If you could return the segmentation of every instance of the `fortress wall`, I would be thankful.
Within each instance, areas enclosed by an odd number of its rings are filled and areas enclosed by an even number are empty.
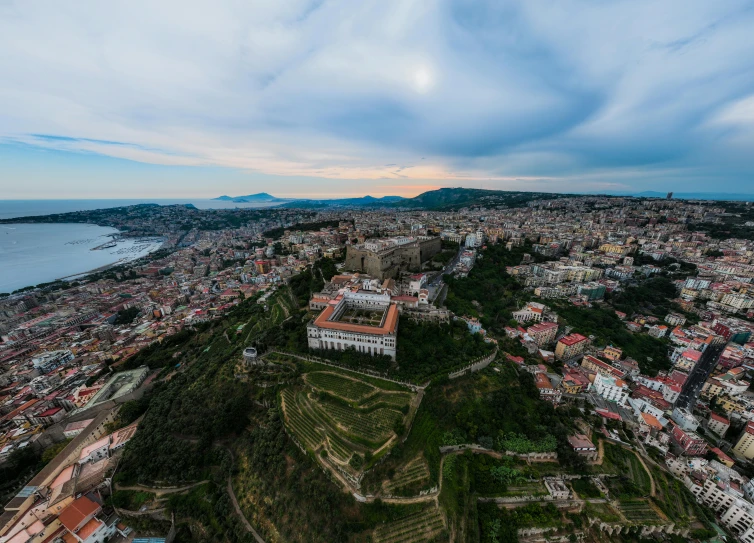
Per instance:
[[[348,246],[345,262],[345,269],[360,271],[381,280],[391,278],[396,279],[402,270],[411,270],[418,271],[423,263],[439,252],[441,248],[441,242],[439,238],[434,238],[429,240],[424,240],[399,247],[379,253],[375,253],[353,246]]]

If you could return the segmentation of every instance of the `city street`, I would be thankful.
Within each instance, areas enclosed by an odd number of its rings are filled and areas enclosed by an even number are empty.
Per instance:
[[[692,411],[701,390],[705,382],[716,365],[721,354],[724,349],[724,345],[709,346],[702,355],[699,361],[684,384],[681,392],[676,403],[676,407],[684,408]]]

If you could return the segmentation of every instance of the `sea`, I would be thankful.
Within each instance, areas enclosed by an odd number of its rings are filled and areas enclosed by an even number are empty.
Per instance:
[[[117,233],[117,229],[87,224],[72,223],[58,224],[19,223],[0,224],[0,293],[9,293],[19,289],[65,278],[71,278],[100,268],[133,260],[159,249],[164,241],[155,238],[141,239],[119,239],[114,247],[98,248],[114,239],[110,236]],[[200,209],[217,209],[263,207],[257,204],[242,204],[212,200],[167,200],[163,199],[137,200],[102,199],[98,200],[0,200],[0,219],[9,219],[97,209],[104,209],[144,203],[155,203],[160,205],[187,204],[191,203]]]

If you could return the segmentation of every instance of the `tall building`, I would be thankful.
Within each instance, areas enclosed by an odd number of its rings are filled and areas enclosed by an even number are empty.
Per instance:
[[[750,460],[754,457],[754,422],[749,421],[747,424],[737,443],[732,450],[736,453]]]
[[[588,338],[578,333],[574,333],[560,339],[557,344],[555,350],[555,357],[559,360],[566,360],[582,353],[585,349],[589,342]]]
[[[48,351],[32,358],[32,362],[35,369],[37,369],[42,373],[47,373],[68,362],[74,359],[73,353],[69,350],[59,350],[55,351]]]
[[[610,376],[597,373],[593,383],[593,387],[596,392],[606,400],[615,402],[619,405],[624,405],[629,392],[628,386],[623,380]]]
[[[554,341],[556,337],[558,326],[556,323],[548,322],[532,325],[527,329],[527,333],[536,344],[541,347],[546,345]]]

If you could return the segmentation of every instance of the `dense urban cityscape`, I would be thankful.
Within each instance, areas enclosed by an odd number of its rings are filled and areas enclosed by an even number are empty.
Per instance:
[[[359,542],[478,541],[754,541],[754,292],[754,211],[750,203],[626,197],[546,195],[507,199],[503,192],[469,196],[453,188],[459,198],[431,208],[397,204],[198,210],[190,206],[141,206],[25,219],[17,222],[88,222],[118,228],[122,237],[160,239],[160,248],[148,255],[78,276],[22,289],[0,296],[0,491],[0,542],[203,541],[348,541]]]

